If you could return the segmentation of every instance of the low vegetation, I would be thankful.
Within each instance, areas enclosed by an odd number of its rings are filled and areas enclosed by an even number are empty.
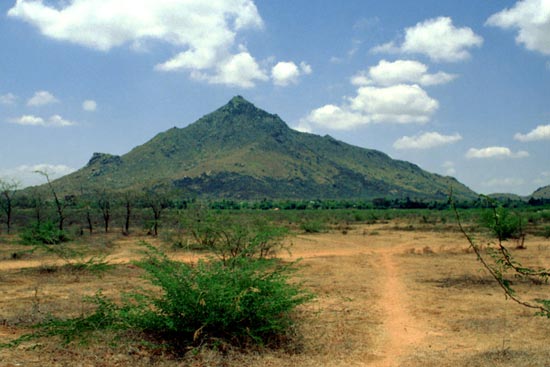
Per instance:
[[[524,265],[517,260],[507,244],[511,240],[516,242],[515,250],[525,250],[525,239],[526,235],[522,213],[512,211],[503,207],[502,205],[487,197],[483,197],[486,201],[486,209],[481,212],[480,219],[481,225],[489,230],[496,242],[488,242],[485,246],[479,245],[463,226],[458,209],[454,208],[455,213],[459,227],[482,265],[496,281],[505,293],[506,297],[527,308],[536,310],[538,315],[550,318],[550,299],[525,300],[523,296],[518,294],[513,285],[512,277],[516,280],[527,279],[538,284],[547,284],[550,277],[550,268],[528,265]]]
[[[297,268],[295,262],[285,263],[276,258],[276,250],[282,247],[281,241],[287,230],[255,221],[244,224],[230,221],[227,217],[207,210],[196,210],[184,223],[198,246],[212,255],[195,263],[188,263],[172,260],[158,249],[145,243],[146,256],[133,264],[145,272],[144,278],[156,290],[133,290],[124,293],[119,301],[108,298],[99,289],[95,296],[87,300],[94,305],[95,310],[91,313],[74,318],[65,319],[53,317],[36,326],[38,331],[25,335],[5,346],[14,346],[31,339],[58,336],[66,343],[92,332],[103,330],[115,332],[128,331],[138,332],[148,339],[178,353],[194,345],[225,343],[241,346],[259,345],[278,347],[293,340],[294,327],[293,311],[300,305],[312,299],[313,295],[307,291],[298,283],[289,281]],[[99,269],[102,264],[92,259],[87,262],[71,263],[74,268]]]
[[[41,345],[47,338],[55,337],[74,348],[76,342],[101,343],[114,348],[126,343],[149,354],[160,353],[186,358],[204,348],[222,353],[232,348],[244,351],[288,348],[311,336],[306,323],[324,308],[345,319],[347,305],[360,296],[338,291],[339,303],[327,303],[325,290],[320,293],[320,306],[308,304],[319,290],[316,283],[308,284],[313,274],[318,271],[317,283],[327,268],[320,267],[310,271],[306,287],[295,272],[304,270],[298,263],[284,259],[295,236],[310,238],[339,235],[339,240],[331,243],[331,250],[337,251],[349,241],[357,241],[366,246],[374,242],[393,241],[402,236],[421,241],[425,234],[458,237],[453,211],[426,209],[384,209],[364,208],[350,202],[332,203],[336,208],[323,210],[321,201],[310,201],[285,209],[277,208],[274,202],[265,201],[247,205],[227,201],[208,203],[190,202],[166,205],[158,222],[159,236],[147,236],[151,222],[151,209],[132,205],[131,227],[125,227],[128,218],[124,203],[112,201],[109,231],[85,231],[90,217],[94,226],[103,224],[103,212],[89,201],[83,206],[66,205],[64,230],[59,230],[55,207],[49,212],[42,207],[41,220],[29,226],[23,223],[37,220],[34,210],[17,208],[11,235],[2,235],[6,249],[5,261],[11,261],[10,253],[23,254],[26,248],[33,250],[23,255],[30,259],[50,259],[26,275],[55,279],[67,278],[73,284],[98,276],[123,278],[130,275],[132,280],[115,289],[98,286],[85,299],[65,313],[60,305],[48,312],[48,301],[41,299],[38,285],[35,294],[31,321],[23,322],[21,317],[2,321],[8,326],[25,330],[33,325],[34,330],[3,346]],[[519,297],[525,290],[525,279],[544,283],[548,273],[542,269],[521,265],[517,259],[530,250],[530,238],[537,236],[542,239],[550,222],[550,211],[544,206],[529,207],[491,206],[486,202],[478,208],[458,208],[463,232],[490,239],[481,246],[474,242],[469,248],[487,261],[488,269],[509,296],[537,307],[536,311],[546,316],[550,304],[539,296],[544,289],[534,287],[539,303],[531,297]],[[150,243],[141,245],[145,255],[131,263],[113,265],[104,257],[112,250],[106,245],[92,245],[107,238],[117,238],[120,253],[126,244],[144,239]],[[401,254],[417,261],[450,262],[439,245],[421,243],[415,250],[404,249]],[[466,274],[459,278],[447,275],[443,281],[449,291],[456,290],[456,285],[492,288],[489,279]],[[358,262],[364,250],[360,246],[350,260]],[[336,325],[342,325],[348,322],[338,318]],[[2,271],[0,278],[13,275]],[[323,258],[329,264],[335,256]],[[363,265],[365,273],[372,264]],[[63,301],[61,296],[55,303],[61,305]],[[441,284],[439,279],[431,284]]]

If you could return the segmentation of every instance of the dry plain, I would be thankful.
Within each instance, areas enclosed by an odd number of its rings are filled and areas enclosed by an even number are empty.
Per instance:
[[[316,300],[300,308],[298,314],[298,337],[293,346],[283,350],[260,350],[244,352],[230,348],[220,351],[198,349],[181,358],[173,357],[124,339],[113,339],[108,335],[98,335],[99,341],[61,345],[58,339],[41,340],[24,343],[15,348],[0,350],[0,366],[327,366],[550,366],[549,342],[550,320],[534,316],[532,311],[521,307],[506,299],[498,287],[482,269],[464,239],[452,224],[436,230],[430,226],[416,226],[413,230],[404,223],[391,221],[386,223],[352,225],[344,231],[336,229],[323,233],[291,235],[287,240],[291,246],[291,254],[281,253],[282,258],[302,259],[298,279],[317,295]],[[199,255],[181,250],[174,250],[158,239],[97,234],[89,244],[90,252],[107,255],[107,260],[115,266],[102,275],[69,272],[58,269],[59,259],[41,254],[31,254],[14,260],[11,255],[22,249],[13,238],[2,237],[0,249],[0,344],[32,330],[31,325],[51,314],[57,316],[77,316],[88,309],[83,297],[92,295],[99,289],[113,297],[142,283],[139,270],[130,261],[141,258],[139,242],[144,239],[166,251],[171,257],[185,261],[195,261]],[[527,237],[527,249],[513,252],[525,264],[550,267],[550,240],[540,237]],[[549,285],[517,281],[516,288],[530,298],[549,297]]]

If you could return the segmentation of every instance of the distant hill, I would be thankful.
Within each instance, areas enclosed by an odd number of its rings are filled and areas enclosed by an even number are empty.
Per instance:
[[[489,194],[488,196],[493,199],[501,202],[514,201],[527,201],[528,197],[521,196],[516,194],[506,193],[492,193],[494,194]]]
[[[536,190],[531,196],[532,197],[536,199],[550,199],[550,185],[544,187],[542,187]]]
[[[211,198],[257,199],[266,198],[278,199],[349,198],[368,198],[384,197],[389,198],[446,199],[452,185],[456,197],[462,199],[476,198],[476,194],[453,178],[430,173],[409,162],[392,159],[382,152],[356,147],[337,140],[327,135],[323,137],[290,129],[278,116],[259,109],[238,95],[232,99],[224,106],[184,128],[173,128],[159,134],[146,143],[135,148],[123,156],[95,153],[84,168],[54,181],[56,188],[63,194],[78,193],[81,186],[88,190],[101,189],[116,191],[139,190],[154,188]]]

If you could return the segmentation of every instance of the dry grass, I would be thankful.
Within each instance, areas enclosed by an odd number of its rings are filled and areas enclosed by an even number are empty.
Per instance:
[[[298,276],[318,296],[317,300],[299,309],[299,337],[293,347],[280,351],[258,350],[245,353],[228,347],[221,350],[201,349],[190,352],[178,359],[139,344],[132,335],[116,338],[112,335],[97,335],[97,341],[82,345],[76,343],[64,346],[54,339],[25,343],[14,349],[1,350],[0,357],[1,366],[345,366],[548,366],[550,351],[547,346],[550,322],[506,300],[497,287],[480,268],[463,239],[454,231],[402,230],[403,224],[390,223],[347,228],[345,235],[341,231],[292,237],[292,258],[302,258],[303,269]],[[86,311],[88,306],[81,298],[102,288],[105,294],[114,296],[141,283],[140,273],[128,260],[140,258],[138,239],[117,237],[98,240],[90,252],[107,254],[109,260],[117,265],[102,276],[59,270],[56,258],[36,254],[13,260],[9,255],[22,249],[4,238],[0,251],[0,342],[5,342],[28,331],[32,324],[52,314],[58,316],[74,316]],[[550,240],[530,237],[527,250],[515,252],[522,261],[535,265],[550,266]],[[520,282],[516,289],[533,297],[549,297],[549,286]],[[197,255],[174,251],[170,255],[183,260],[195,260]]]

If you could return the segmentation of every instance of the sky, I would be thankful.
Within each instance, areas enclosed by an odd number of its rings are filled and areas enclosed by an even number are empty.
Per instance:
[[[550,185],[550,0],[375,1],[371,0],[154,0],[3,0],[0,5],[0,179],[18,181],[21,186],[43,183],[44,177],[33,172],[40,169],[55,178],[85,166],[95,151],[121,155],[173,126],[184,127],[227,103],[234,95],[242,95],[258,107],[278,115],[293,129],[332,137],[360,147],[379,150],[396,159],[407,160],[430,172],[453,176],[480,194],[503,192],[528,195],[541,186]]]

